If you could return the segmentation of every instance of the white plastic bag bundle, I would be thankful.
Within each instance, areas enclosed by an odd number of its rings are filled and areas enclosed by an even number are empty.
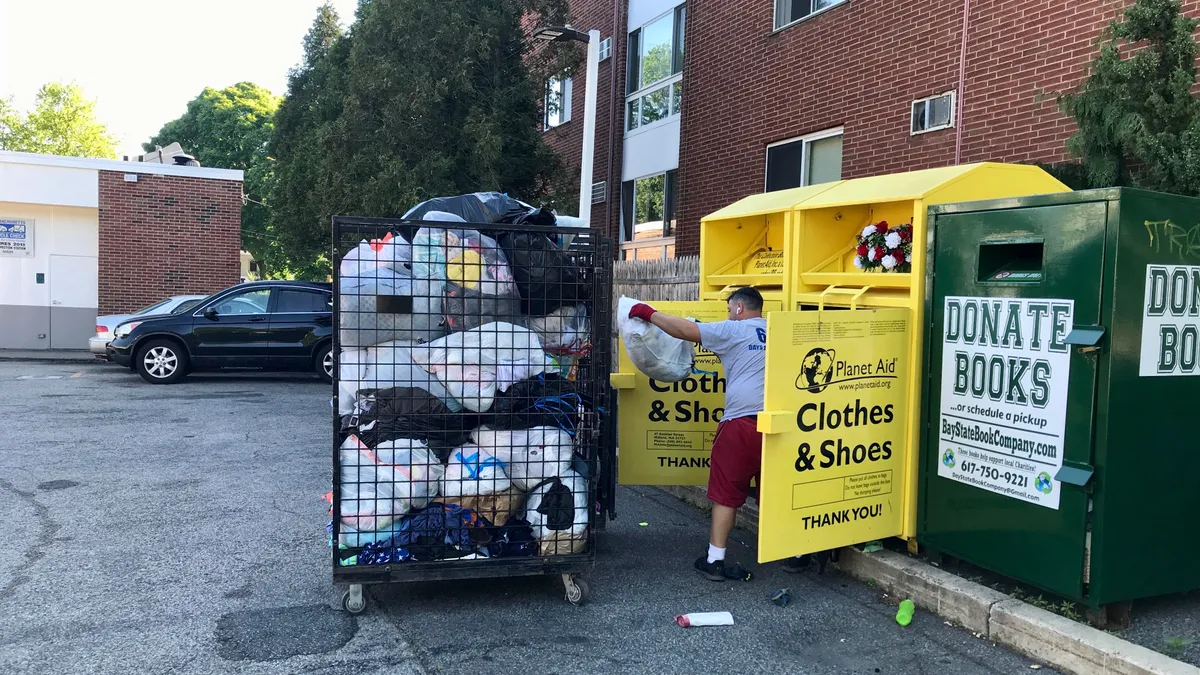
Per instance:
[[[643,320],[629,317],[629,311],[640,301],[623,296],[618,301],[617,318],[620,337],[628,355],[636,368],[650,378],[665,382],[677,382],[691,375],[694,363],[694,344],[672,337],[657,327]]]
[[[476,444],[505,464],[507,472],[513,484],[526,492],[543,480],[563,475],[570,470],[573,454],[573,439],[566,431],[552,427],[541,426],[525,430],[498,430],[482,427],[471,433]]]
[[[412,268],[413,248],[401,238],[388,234],[385,238],[362,242],[342,259],[339,270],[340,343],[345,347],[364,347],[398,339],[409,341],[429,341],[445,334],[441,312],[442,285],[414,274]],[[401,311],[379,312],[379,296],[396,296],[411,300],[411,307]]]
[[[455,450],[450,456],[443,479],[442,495],[448,498],[457,498],[487,495],[506,490],[513,484],[504,471],[504,463],[475,444],[468,444]]]
[[[412,344],[399,341],[392,341],[371,348],[355,349],[343,349],[339,357],[338,400],[339,415],[353,414],[356,410],[356,403],[366,396],[366,392],[397,387],[405,387],[422,389],[439,398],[454,412],[460,411],[462,406],[437,379],[415,362],[411,355]]]
[[[536,333],[545,349],[577,351],[589,343],[589,319],[585,305],[569,305],[559,308],[546,316],[530,317],[525,320],[525,325]]]
[[[507,322],[493,322],[472,330],[451,335],[411,349],[412,359],[436,377],[445,386],[446,390],[466,408],[476,412],[484,412],[490,409],[497,391],[506,391],[514,383],[554,369],[554,361],[543,352],[541,344],[534,332]]]
[[[531,525],[534,537],[538,539],[568,533],[572,536],[579,536],[585,533],[588,523],[588,487],[586,479],[574,471],[568,470],[562,475],[533,489],[527,500],[525,518]]]
[[[437,492],[445,468],[421,441],[404,439],[381,444],[373,451],[351,434],[339,449],[341,499],[340,504],[341,522],[359,532],[380,530],[414,509],[423,508]]]

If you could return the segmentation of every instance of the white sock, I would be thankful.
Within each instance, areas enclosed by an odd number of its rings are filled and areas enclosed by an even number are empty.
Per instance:
[[[725,559],[726,549],[724,548],[719,548],[710,543],[708,551],[707,562],[711,564],[717,561],[721,561]]]

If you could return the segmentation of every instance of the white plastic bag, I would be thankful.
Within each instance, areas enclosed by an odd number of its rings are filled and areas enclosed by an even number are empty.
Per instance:
[[[573,456],[573,439],[566,431],[552,427],[541,426],[525,430],[498,430],[482,427],[471,434],[476,444],[505,464],[507,473],[513,484],[526,492],[543,480],[563,475],[570,470]]]
[[[585,305],[570,305],[559,308],[546,316],[530,317],[525,320],[525,325],[536,333],[545,349],[572,351],[579,351],[589,343],[589,319]]]
[[[491,494],[508,489],[513,484],[505,473],[504,463],[475,444],[467,444],[451,453],[445,472],[441,494],[448,498],[458,498]]]
[[[339,270],[340,343],[344,347],[363,347],[398,339],[410,341],[428,341],[446,334],[441,313],[442,287],[439,283],[414,275],[412,268],[413,247],[402,239],[389,234],[382,239],[362,242],[342,259]],[[378,296],[397,296],[411,299],[411,309],[401,312],[378,312]]]
[[[361,349],[343,349],[339,357],[338,400],[339,415],[353,414],[356,410],[356,403],[366,396],[366,392],[397,387],[405,387],[422,389],[441,399],[454,412],[460,411],[462,406],[434,376],[413,361],[411,354],[412,344],[399,341],[392,341],[374,347]]]
[[[555,479],[539,486],[530,493],[526,505],[525,519],[530,523],[535,538],[540,539],[558,534],[567,534],[578,537],[586,532],[588,521],[588,488],[587,481],[575,471],[569,470]],[[573,517],[567,518],[559,509],[565,505],[561,502],[563,486],[570,491],[573,508]],[[547,501],[546,508],[539,510],[548,494],[555,496]]]
[[[620,337],[628,355],[636,368],[650,378],[665,382],[677,382],[691,375],[694,363],[694,344],[672,337],[656,326],[640,319],[630,318],[629,313],[638,300],[622,296],[618,301],[617,318]]]
[[[437,493],[445,469],[422,441],[403,439],[381,443],[374,451],[367,447],[355,435],[350,435],[339,449],[341,496],[341,522],[359,532],[380,530],[412,510],[423,508]]]
[[[506,322],[493,322],[472,330],[451,335],[411,349],[412,359],[438,378],[452,397],[460,401],[465,408],[477,412],[484,412],[490,409],[497,391],[505,391],[514,383],[554,369],[554,361],[544,352],[535,332]]]

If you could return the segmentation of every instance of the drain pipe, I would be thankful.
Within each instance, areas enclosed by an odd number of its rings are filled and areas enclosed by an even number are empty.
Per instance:
[[[607,170],[605,179],[607,183],[604,232],[608,234],[612,223],[614,186],[612,181],[614,165],[615,137],[615,122],[623,114],[625,97],[623,91],[617,92],[618,75],[617,70],[618,59],[614,49],[618,42],[616,38],[622,29],[621,18],[622,8],[626,3],[621,0],[613,0],[613,27],[611,38],[614,48],[610,54],[610,93],[611,99],[607,145]],[[616,182],[616,194],[621,195],[621,179]],[[615,240],[620,241],[620,224],[618,223]],[[627,55],[627,39],[621,43]],[[614,252],[619,258],[619,250]]]
[[[970,0],[963,0],[963,16],[958,79],[958,90],[956,96],[956,115],[955,165],[962,164],[963,141],[965,85],[965,78],[968,38],[969,22]]]

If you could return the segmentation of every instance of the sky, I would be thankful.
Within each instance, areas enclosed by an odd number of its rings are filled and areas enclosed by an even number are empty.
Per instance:
[[[118,155],[141,154],[141,146],[167,122],[181,115],[189,102],[207,86],[223,88],[241,81],[251,81],[281,95],[285,93],[287,72],[302,59],[302,40],[323,0],[0,0],[0,98],[12,97],[19,111],[28,110],[39,87],[48,81],[76,81],[97,104],[96,114],[118,139]],[[346,26],[351,22],[358,0],[330,0]]]

